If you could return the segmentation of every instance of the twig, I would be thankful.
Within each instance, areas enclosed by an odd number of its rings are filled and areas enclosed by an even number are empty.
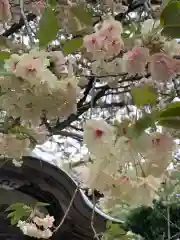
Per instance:
[[[78,77],[88,77],[86,78],[95,77],[98,78],[96,79],[101,78],[116,77],[122,77],[127,76],[127,73],[122,73],[120,74],[113,74],[99,75],[100,76],[96,75],[78,75]]]
[[[20,23],[14,23],[9,29],[4,32],[1,36],[8,37],[14,33],[18,32],[24,25],[24,20],[22,17],[19,22]],[[33,21],[36,17],[36,15],[31,13],[29,15],[28,13],[26,20],[27,18],[27,22]]]
[[[27,20],[26,16],[24,12],[24,0],[19,0],[20,2],[20,7],[21,15],[24,21],[25,27],[30,40],[30,43],[33,44],[34,44],[34,40],[31,34],[31,30],[29,26],[29,24]]]
[[[95,238],[98,240],[100,240],[100,238],[99,238],[97,233],[94,227],[94,220],[95,208],[96,202],[95,204],[95,199],[94,190],[92,194],[93,199],[92,203],[93,201],[93,206],[91,220],[91,227],[93,231],[94,235],[94,239]]]
[[[60,130],[59,132],[58,130],[53,134],[56,135],[61,135],[61,136],[74,138],[75,140],[82,141],[83,137],[83,136],[77,133],[65,131]]]
[[[68,207],[61,221],[58,226],[57,226],[53,232],[57,232],[64,222],[71,208],[77,193],[79,189],[79,185],[78,185],[73,195]]]
[[[180,236],[180,232],[179,232],[175,234],[170,238],[170,240],[175,239]],[[168,240],[168,239],[167,238],[167,240]]]
[[[180,92],[179,87],[176,81],[176,79],[172,79],[172,80],[174,87],[174,88],[176,92],[177,97],[180,97]]]
[[[168,230],[167,228],[168,232],[168,240],[172,239],[171,238],[170,224],[170,208],[168,204],[167,209],[167,217],[168,219],[167,224]]]

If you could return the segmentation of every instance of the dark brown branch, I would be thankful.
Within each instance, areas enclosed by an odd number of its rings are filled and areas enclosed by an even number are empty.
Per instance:
[[[85,101],[93,85],[95,78],[95,76],[88,77],[89,79],[89,81],[85,89],[84,94],[84,95],[81,99],[78,104],[78,107],[81,107]]]
[[[21,18],[19,22],[20,23],[14,23],[9,29],[4,32],[1,36],[8,37],[13,34],[20,30],[24,25],[24,20]],[[27,20],[28,22],[33,21],[36,17],[36,15],[31,13],[27,15]]]
[[[55,127],[52,128],[52,132],[53,134],[57,132],[55,131],[59,131],[62,130],[67,127],[73,122],[77,120],[79,117],[80,116],[87,111],[88,111],[89,107],[90,109],[90,104],[85,104],[85,105],[78,109],[76,114],[71,114],[65,121],[57,123]]]
[[[75,125],[70,125],[69,127],[77,131],[81,131],[79,132],[83,131],[83,128],[76,127]]]
[[[77,120],[80,116],[91,108],[91,106],[94,107],[99,99],[104,96],[105,92],[109,89],[109,86],[107,85],[102,88],[102,89],[98,91],[93,99],[89,102],[82,105],[82,101],[80,100],[77,105],[77,113],[75,114],[71,114],[65,121],[57,123],[55,127],[52,128],[52,133],[57,133],[55,132],[60,131],[67,127],[73,122]]]
[[[120,102],[118,102],[106,103],[98,105],[95,107],[104,108],[109,108],[118,107],[119,108],[120,107],[121,108],[125,106],[124,103],[124,101]]]
[[[94,98],[90,102],[83,104],[85,101],[87,97],[87,96],[92,88],[93,82],[94,82],[94,78],[91,78],[84,92],[84,96],[81,98],[77,104],[77,113],[75,114],[71,114],[65,121],[61,122],[57,121],[57,123],[55,127],[49,128],[49,123],[47,126],[47,121],[45,121],[43,122],[51,133],[56,134],[60,131],[67,127],[72,123],[78,119],[81,115],[87,111],[92,107],[95,107],[98,100],[105,95],[106,91],[110,89],[111,88],[107,85],[103,86],[99,91],[98,90]],[[125,104],[126,103],[122,102],[119,107],[123,107]]]
[[[82,141],[82,137],[83,139],[82,135],[72,132],[66,131],[60,131],[62,130],[58,131],[58,129],[55,133],[56,135],[60,135],[66,137],[70,137],[78,141]]]

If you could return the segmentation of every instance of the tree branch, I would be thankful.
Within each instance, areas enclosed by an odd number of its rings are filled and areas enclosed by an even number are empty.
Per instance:
[[[21,18],[19,22],[20,23],[16,23],[12,24],[13,25],[0,36],[8,37],[18,31],[23,27],[25,23],[23,18]],[[26,16],[28,17],[26,17],[28,22],[33,21],[36,17],[36,15],[31,13]]]
[[[72,132],[66,131],[58,130],[53,134],[58,135],[60,135],[66,137],[70,137],[78,141],[82,141],[83,137],[82,135]]]

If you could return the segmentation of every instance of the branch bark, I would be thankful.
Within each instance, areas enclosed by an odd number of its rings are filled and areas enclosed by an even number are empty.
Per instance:
[[[8,37],[13,34],[20,30],[24,25],[25,23],[23,18],[21,18],[19,22],[20,23],[15,23],[0,36]],[[28,22],[33,21],[36,17],[36,15],[31,13],[27,15],[27,20]]]

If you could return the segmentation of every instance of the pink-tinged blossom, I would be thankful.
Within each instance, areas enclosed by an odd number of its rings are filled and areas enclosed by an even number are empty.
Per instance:
[[[41,79],[41,71],[43,67],[42,63],[40,59],[34,59],[30,56],[27,56],[27,57],[20,61],[16,66],[15,74],[17,77],[21,77],[25,79],[33,81],[32,80],[33,78],[38,79],[36,78]]]
[[[149,55],[149,49],[141,47],[136,47],[131,51],[127,52],[124,56],[124,58],[126,61],[126,70],[129,74],[133,75],[138,74],[143,74],[145,73],[145,69]]]
[[[66,64],[66,60],[62,52],[60,51],[53,51],[51,54],[52,59],[54,63],[54,65],[55,71],[57,75],[62,73],[63,71],[64,73],[67,69],[67,68],[65,64]]]
[[[34,216],[33,222],[37,224],[35,225],[42,226],[46,229],[51,228],[52,228],[53,224],[55,220],[53,216],[48,215],[44,218],[40,218],[36,216],[35,218]]]
[[[173,141],[172,137],[167,134],[163,133],[157,133],[153,136],[152,137],[151,142],[151,146],[154,151],[156,151],[156,153],[160,154],[166,152],[170,152],[168,151],[172,152],[173,146]]]
[[[16,54],[12,54],[10,58],[6,60],[5,59],[5,64],[4,66],[7,71],[10,72],[14,73],[16,71],[16,67],[21,58],[20,56]]]
[[[113,145],[113,141],[114,135],[113,127],[103,120],[94,120],[90,119],[92,120],[87,120],[85,124],[84,125],[84,132],[83,139],[84,143],[87,147],[90,153],[94,155],[100,157],[98,156],[104,157],[108,155],[112,145]],[[104,149],[102,152],[102,148]]]
[[[150,174],[154,176],[161,176],[168,166],[172,156],[172,153],[175,149],[175,145],[173,141],[173,139],[169,134],[165,133],[154,133],[151,137],[150,139],[149,146],[146,151],[145,156],[147,159],[146,163],[145,163],[143,168],[145,173],[148,174]]]
[[[6,21],[11,20],[11,16],[10,5],[9,0],[0,0],[0,21]]]
[[[45,7],[45,1],[43,0],[38,0],[34,2],[32,2],[31,8],[34,14],[38,16],[39,16],[44,9]]]
[[[90,52],[94,54],[101,51],[102,49],[102,39],[98,34],[94,33],[95,34],[87,35],[83,38],[83,44],[87,51],[88,52]]]
[[[174,70],[178,75],[180,72],[180,60],[174,60],[175,64],[174,65]]]
[[[153,80],[155,81],[166,82],[170,79],[176,75],[177,68],[175,60],[167,55],[163,53],[157,53],[153,55],[152,55],[150,59],[149,70],[151,74]]]
[[[119,180],[121,181],[118,183],[122,184],[127,183],[130,181],[129,177],[125,176],[122,175]]]
[[[51,54],[53,60],[57,62],[58,62],[59,65],[65,65],[66,61],[66,60],[62,52],[60,51],[53,51]]]
[[[84,39],[84,47],[86,48],[87,52],[91,52],[95,57],[100,56],[102,56],[108,58],[119,54],[122,49],[123,49],[124,45],[121,36],[122,30],[123,32],[122,26],[120,22],[116,21],[112,18],[110,18],[106,20],[96,29],[95,28],[96,32],[90,35],[85,36]]]
[[[122,24],[118,21],[117,21],[112,18],[110,18],[104,21],[100,30],[100,35],[103,36],[119,36],[123,31]]]
[[[121,38],[122,37],[109,37],[105,38],[104,42],[104,46],[103,46],[106,53],[108,57],[110,57],[118,55],[123,48],[124,46],[123,42]]]

